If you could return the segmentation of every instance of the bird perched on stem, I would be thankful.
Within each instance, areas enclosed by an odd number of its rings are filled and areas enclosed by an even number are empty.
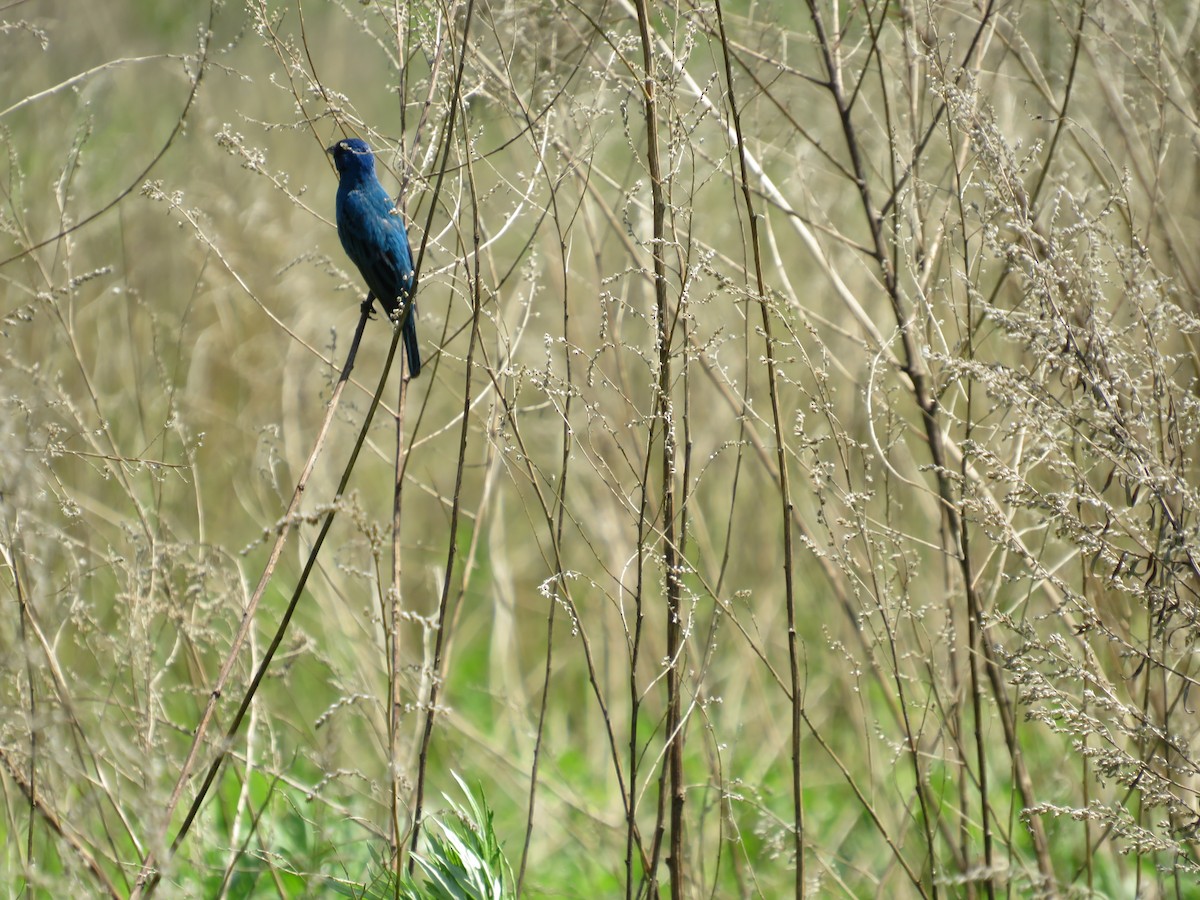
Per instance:
[[[369,308],[374,298],[378,299],[388,316],[401,322],[410,377],[420,374],[421,363],[415,327],[415,300],[416,280],[411,250],[402,214],[376,177],[374,157],[368,145],[357,137],[338,141],[328,148],[340,177],[336,201],[336,218],[338,233],[345,252],[361,273],[370,291],[365,303]]]

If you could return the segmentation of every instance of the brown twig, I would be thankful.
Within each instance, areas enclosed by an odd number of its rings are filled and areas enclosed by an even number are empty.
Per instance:
[[[74,852],[85,866],[103,887],[108,896],[121,899],[124,895],[92,854],[64,820],[46,804],[44,798],[35,795],[33,785],[29,783],[9,755],[0,746],[0,761],[21,792],[26,798],[31,808]]]
[[[800,673],[799,642],[796,627],[793,531],[793,506],[786,452],[786,440],[780,400],[774,341],[772,334],[772,311],[768,300],[763,270],[757,218],[754,208],[740,114],[736,94],[721,0],[716,0],[715,8],[719,30],[731,123],[735,133],[740,175],[733,180],[740,184],[750,235],[757,301],[765,347],[764,368],[767,376],[775,444],[780,497],[782,508],[784,585],[788,639],[792,801],[793,805],[792,845],[796,860],[794,890],[797,899],[805,895],[805,884],[803,778],[801,728],[804,705]]]
[[[255,613],[273,574],[308,482],[325,442],[343,391],[353,367],[370,310],[364,306],[341,373],[328,403],[326,413],[308,460],[299,477],[287,510],[279,525],[279,531],[258,585],[243,613],[242,621],[212,691],[164,815],[164,835],[197,758],[204,735],[215,713],[216,706],[237,662],[240,650],[254,625]],[[169,848],[168,855],[173,855],[184,840],[229,751],[230,745],[283,637],[337,510],[335,503],[327,514],[286,611],[226,733],[206,776]],[[374,415],[402,331],[397,327],[382,374],[380,389],[376,390],[353,451],[344,470],[336,496],[343,494]],[[156,851],[152,848],[142,862],[142,871],[133,897],[149,897],[162,877]]]
[[[446,614],[457,549],[457,526],[470,416],[472,363],[478,336],[481,303],[478,252],[474,255],[476,270],[472,288],[472,310],[473,320],[464,376],[463,407],[456,477],[448,539],[447,562],[438,610],[434,657],[430,669],[429,694],[424,703],[424,718],[414,799],[408,868],[410,873],[414,870],[415,861],[410,854],[418,848],[421,831],[429,749],[437,709],[438,689],[438,675],[445,636]],[[459,61],[450,102],[435,197],[440,191],[453,141],[454,124],[458,115],[466,116],[465,109],[460,109],[461,89],[470,42],[470,32],[474,11],[474,0],[468,0],[459,52]],[[481,238],[477,217],[473,229],[474,250],[478,251]],[[464,153],[469,158],[471,151],[469,136],[464,134]],[[429,216],[431,222],[436,202],[431,204]],[[477,207],[472,215],[478,217]]]

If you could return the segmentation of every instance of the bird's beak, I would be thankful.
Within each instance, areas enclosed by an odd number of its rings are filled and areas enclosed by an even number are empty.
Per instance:
[[[338,146],[337,141],[335,143],[326,148],[325,152],[328,154],[333,154]]]

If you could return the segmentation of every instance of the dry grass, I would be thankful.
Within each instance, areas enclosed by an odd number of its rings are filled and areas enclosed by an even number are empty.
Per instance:
[[[377,891],[382,869],[406,870],[456,772],[484,791],[521,894],[588,896],[1197,896],[1200,751],[1192,693],[1200,573],[1197,373],[1196,2],[815,2],[782,11],[746,2],[249,2],[196,13],[126,2],[100,23],[60,2],[9,8],[0,125],[9,164],[0,172],[0,391],[9,426],[0,432],[0,643],[2,834],[9,895],[261,896]],[[330,227],[335,179],[321,149],[344,132],[370,140],[420,243],[420,332],[428,373],[400,382],[388,323],[357,321],[361,288]]]

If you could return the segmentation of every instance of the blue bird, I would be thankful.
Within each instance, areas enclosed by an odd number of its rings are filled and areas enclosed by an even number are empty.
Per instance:
[[[403,335],[410,377],[418,377],[421,363],[415,327],[415,301],[416,279],[410,245],[401,212],[377,179],[374,158],[368,145],[362,139],[350,138],[339,141],[328,148],[340,177],[336,200],[336,220],[339,237],[346,254],[359,270],[371,292],[365,301],[368,306],[377,297],[388,316],[393,318],[399,313],[403,318]],[[410,312],[400,305],[411,306]]]

